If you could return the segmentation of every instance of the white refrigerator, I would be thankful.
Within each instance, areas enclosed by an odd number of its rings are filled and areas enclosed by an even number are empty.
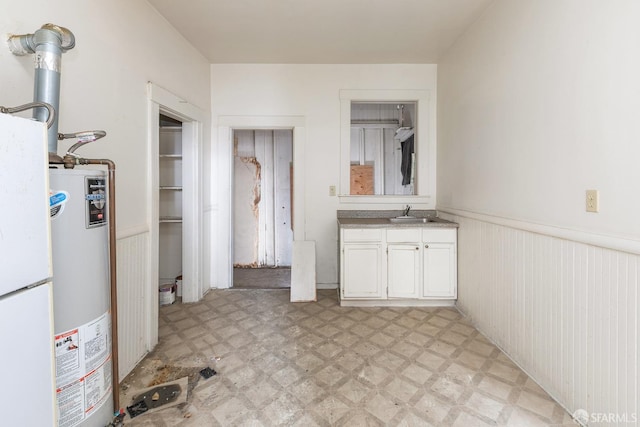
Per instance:
[[[0,420],[0,424],[10,426],[55,426],[57,422],[55,392],[54,339],[52,285],[51,239],[49,213],[48,158],[45,123],[0,113]]]

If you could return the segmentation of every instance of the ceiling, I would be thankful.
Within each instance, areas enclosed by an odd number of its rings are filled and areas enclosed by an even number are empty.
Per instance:
[[[374,63],[437,63],[442,55],[493,0],[192,0],[186,1],[164,0],[147,0],[169,23],[212,63],[321,63],[325,64]]]

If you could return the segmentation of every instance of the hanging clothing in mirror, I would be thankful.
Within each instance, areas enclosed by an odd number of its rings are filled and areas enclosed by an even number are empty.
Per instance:
[[[401,165],[402,181],[402,185],[407,185],[411,184],[412,168],[412,158],[414,151],[414,129],[411,127],[401,127],[396,130],[395,139],[399,141],[401,145],[402,157]]]

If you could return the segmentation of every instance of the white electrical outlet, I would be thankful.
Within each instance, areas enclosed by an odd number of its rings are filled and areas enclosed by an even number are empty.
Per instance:
[[[600,210],[598,205],[599,201],[599,197],[598,190],[586,190],[586,211],[588,212],[592,212],[596,213]]]
[[[332,196],[336,196],[336,187],[335,185],[331,185],[329,188],[329,195]]]

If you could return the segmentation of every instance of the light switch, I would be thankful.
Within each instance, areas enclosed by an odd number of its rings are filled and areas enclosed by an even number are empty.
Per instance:
[[[329,195],[332,196],[336,196],[336,187],[335,185],[331,185],[329,188]]]
[[[599,209],[598,203],[599,201],[599,197],[598,190],[586,190],[586,211],[588,212],[592,212],[597,213]]]

